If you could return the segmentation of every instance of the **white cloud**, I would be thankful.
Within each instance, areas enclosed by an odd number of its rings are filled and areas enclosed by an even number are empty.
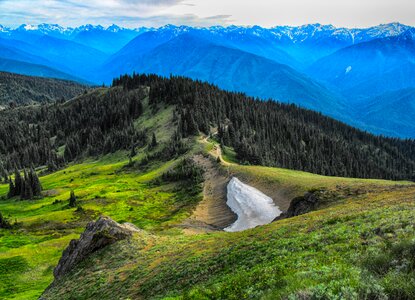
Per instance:
[[[308,23],[331,23],[335,25],[352,27],[373,25],[390,22],[397,21],[411,25],[415,25],[413,14],[415,10],[415,1],[409,0],[265,0],[132,0],[0,0],[0,23],[7,25],[18,25],[22,23],[36,24],[43,22],[74,26],[89,23],[107,25],[114,23],[126,26],[160,26],[167,23],[206,26],[217,24],[225,25],[231,23],[245,25],[251,25],[256,24],[269,27],[282,24],[297,25]]]

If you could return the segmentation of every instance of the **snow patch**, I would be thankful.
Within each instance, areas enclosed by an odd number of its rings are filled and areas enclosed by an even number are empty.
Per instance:
[[[223,230],[230,232],[234,232],[241,231],[261,225],[267,224],[271,222],[283,212],[274,204],[272,199],[253,187],[243,183],[235,177],[233,177],[227,187],[227,204],[233,212],[237,214],[238,218],[233,224]]]
[[[33,25],[24,25],[24,29],[28,31],[30,31],[37,30],[38,28],[37,26]]]

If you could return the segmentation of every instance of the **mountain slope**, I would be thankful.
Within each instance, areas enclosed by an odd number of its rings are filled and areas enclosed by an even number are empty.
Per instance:
[[[342,48],[374,39],[400,35],[411,27],[396,23],[391,23],[364,29],[357,29],[337,28],[331,25],[312,24],[295,27],[285,26],[279,26],[272,28],[265,28],[258,26],[247,27],[239,26],[231,26],[227,27],[217,26],[206,28],[168,25],[155,29],[147,29],[149,32],[133,40],[115,56],[120,56],[132,51],[141,55],[144,48],[149,49],[166,42],[177,36],[190,33],[194,35],[220,45],[238,49],[273,60],[279,63],[286,64],[294,68],[303,69],[318,59],[331,54]]]
[[[409,30],[400,36],[378,39],[348,47],[318,61],[309,68],[307,73],[317,78],[325,81],[341,89],[349,97],[364,97],[377,95],[390,90],[394,90],[414,86],[414,80],[415,70],[413,62],[415,61],[415,44],[413,31]],[[394,77],[401,79],[390,81],[387,85],[384,85],[388,80]],[[404,68],[403,72],[400,70]]]
[[[80,82],[86,82],[81,79],[71,75],[49,67],[41,65],[28,63],[20,61],[6,59],[0,58],[0,71],[14,73],[31,76],[35,76],[53,78],[62,79]]]
[[[0,105],[4,105],[13,102],[20,104],[24,104],[40,102],[50,102],[60,100],[63,98],[68,99],[75,97],[89,88],[74,82],[58,80],[46,78],[30,77],[14,74],[0,72]]]
[[[415,262],[411,252],[414,246],[413,237],[415,233],[412,227],[407,225],[415,220],[413,201],[409,200],[415,188],[398,187],[381,189],[372,186],[372,192],[363,192],[359,195],[341,198],[342,203],[333,202],[325,209],[239,233],[229,233],[221,232],[210,234],[163,236],[142,231],[134,234],[132,238],[117,242],[97,251],[85,259],[72,270],[57,280],[42,294],[42,300],[84,298],[109,299],[127,297],[134,299],[295,299],[319,298],[332,299],[340,295],[354,299],[376,298],[395,299],[411,299],[415,292],[411,279],[415,275],[412,267],[401,267]],[[354,191],[353,187],[349,187],[349,191]]]
[[[134,71],[153,72],[165,75],[176,73],[215,83],[226,89],[246,92],[250,95],[296,103],[305,107],[317,110],[353,125],[378,133],[391,134],[397,130],[366,124],[364,119],[356,117],[369,98],[390,91],[415,87],[414,31],[412,27],[397,23],[392,23],[366,28],[337,28],[331,25],[311,24],[297,27],[279,26],[272,28],[231,26],[227,27],[216,26],[207,28],[168,25],[158,28],[147,28],[127,29],[113,25],[107,28],[100,26],[87,25],[76,28],[65,28],[55,24],[23,25],[16,29],[0,27],[0,57],[45,66],[95,84],[108,83],[116,76]],[[116,53],[112,53],[123,46],[129,39],[133,39]]]
[[[83,68],[91,69],[103,63],[107,59],[107,55],[99,50],[76,43],[46,36],[37,39],[32,49],[40,56],[46,57],[50,60],[55,62],[64,64],[66,67],[78,72],[80,74],[84,74]]]
[[[362,108],[358,118],[365,121],[365,123],[372,127],[371,129],[375,131],[376,129],[380,128],[387,132],[388,129],[390,135],[404,137],[415,136],[415,126],[414,122],[415,118],[415,91],[414,87],[409,89],[406,89],[395,91],[385,93],[367,100]]]
[[[9,40],[0,38],[0,57],[4,59],[16,60],[32,64],[38,64],[47,65],[52,63],[43,57],[37,56],[31,53],[31,46],[23,42],[13,40]]]
[[[80,27],[73,31],[70,38],[72,41],[91,47],[108,54],[112,54],[117,52],[135,37],[140,34],[140,30],[130,30],[113,25],[105,29],[101,27],[88,26]]]
[[[39,64],[43,64],[51,68],[56,69],[62,72],[69,73],[76,77],[90,78],[92,70],[103,63],[108,57],[108,55],[91,47],[80,44],[66,39],[62,39],[47,35],[43,35],[38,32],[23,31],[12,35],[8,39],[2,38],[3,44],[18,50],[29,55],[34,58],[42,58],[42,63],[39,59],[27,60],[23,60],[26,62]],[[16,57],[11,59],[17,60],[21,60]],[[2,52],[0,49],[0,57]]]
[[[331,25],[311,24],[299,26],[279,26],[269,29],[273,34],[272,38],[278,41],[279,47],[291,55],[303,64],[305,68],[317,60],[333,53],[343,48],[376,39],[397,36],[412,28],[399,23],[391,23],[389,24],[383,24],[368,28],[338,28]]]
[[[104,70],[112,70],[108,78],[118,74],[137,72],[158,74],[164,76],[172,74],[185,76],[195,79],[207,81],[227,90],[242,92],[265,99],[270,98],[284,102],[295,103],[299,105],[336,116],[340,116],[344,108],[342,102],[332,93],[311,79],[285,65],[279,64],[267,59],[234,49],[224,47],[210,42],[190,34],[185,34],[173,39],[151,50],[145,49],[143,55],[126,56],[105,66]]]
[[[272,298],[307,295],[328,297],[346,292],[354,296],[370,292],[373,298],[410,294],[412,269],[401,267],[410,265],[388,247],[396,243],[403,252],[413,248],[414,220],[414,183],[315,175],[305,172],[257,165],[277,165],[335,175],[354,174],[365,177],[413,178],[415,142],[372,136],[314,112],[283,104],[259,101],[237,94],[222,91],[213,86],[181,77],[163,78],[152,76],[136,75],[115,80],[112,88],[99,88],[64,103],[24,106],[0,112],[0,175],[3,179],[16,168],[36,167],[43,187],[43,196],[30,200],[7,197],[9,185],[0,180],[0,211],[12,228],[0,228],[0,299],[37,299],[53,280],[53,271],[64,249],[81,234],[87,223],[105,214],[119,222],[129,222],[139,227],[139,234],[105,248],[103,244],[93,249],[93,253],[57,280],[42,296],[46,299],[112,299],[116,298],[147,299],[158,297],[217,298],[221,299],[268,296]],[[289,210],[291,201],[309,192],[318,197],[318,211],[235,234],[220,232],[224,228],[200,221],[215,219],[215,211],[205,211],[206,218],[192,219],[211,191],[223,196],[225,185],[233,176],[270,196],[281,210]],[[209,186],[204,189],[206,165],[222,178],[210,178]],[[214,197],[215,205],[224,208],[226,197]],[[68,205],[71,191],[75,192],[76,208]],[[98,241],[110,237],[104,230],[97,235]],[[378,253],[387,254],[386,259],[377,258]],[[378,266],[386,272],[377,274]]]

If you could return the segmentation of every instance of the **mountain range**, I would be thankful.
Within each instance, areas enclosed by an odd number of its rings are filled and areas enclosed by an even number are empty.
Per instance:
[[[395,108],[397,99],[406,99],[405,119],[415,119],[415,111],[411,100],[415,85],[415,63],[414,28],[398,23],[391,23],[363,29],[337,28],[331,25],[313,24],[295,27],[289,26],[279,26],[271,28],[231,26],[227,27],[217,26],[207,28],[169,25],[158,28],[124,28],[114,25],[107,27],[86,25],[75,28],[66,28],[58,25],[44,24],[35,26],[23,25],[13,29],[0,25],[0,70],[30,75],[68,79],[84,83],[107,84],[114,78],[126,73],[154,73],[165,76],[181,75],[213,83],[224,89],[246,93],[251,96],[291,103],[321,112],[350,124],[375,133],[403,137],[415,137],[415,126],[410,122],[402,122],[386,110]],[[377,108],[367,111],[375,102]]]

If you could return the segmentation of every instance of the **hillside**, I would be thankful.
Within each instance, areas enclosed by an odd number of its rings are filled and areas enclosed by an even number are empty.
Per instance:
[[[59,79],[68,80],[86,83],[85,81],[79,78],[57,70],[44,65],[34,64],[29,63],[15,60],[8,59],[4,59],[0,57],[0,71],[5,72],[15,73],[29,76],[33,76]]]
[[[348,124],[373,133],[399,137],[414,138],[411,127],[401,122],[402,131],[398,133],[393,124],[400,121],[370,123],[360,116],[365,112],[361,109],[372,98],[388,92],[414,87],[414,28],[400,23],[390,23],[367,28],[344,28],[320,24],[310,24],[299,26],[277,26],[269,29],[258,26],[224,26],[201,27],[166,25],[159,28],[125,28],[114,25],[107,27],[88,24],[73,28],[68,28],[55,24],[23,25],[13,29],[0,25],[0,70],[28,75],[43,76],[77,81],[81,83],[109,84],[113,78],[125,73],[142,72],[154,73],[165,76],[178,75],[210,82],[230,91],[243,92],[251,96],[288,103],[292,103],[321,112]]]
[[[415,49],[413,30],[410,30],[398,36],[378,39],[354,45],[340,50],[314,63],[308,70],[308,74],[312,74],[314,77],[327,82],[337,87],[342,91],[346,97],[355,100],[363,97],[376,96],[388,91],[413,87],[415,83],[413,80],[415,70],[413,65]]]
[[[90,87],[82,85],[74,82],[36,77],[31,77],[9,73],[0,72],[0,105],[6,105],[12,102],[19,104],[26,104],[59,101],[63,99],[70,99],[82,93]]]
[[[11,172],[15,166],[20,167],[40,166],[47,164],[58,165],[87,156],[108,154],[118,150],[126,150],[145,144],[150,138],[146,132],[134,127],[134,120],[141,116],[143,112],[142,98],[148,95],[152,106],[155,110],[160,105],[175,106],[176,123],[174,127],[176,134],[169,149],[159,155],[168,155],[184,149],[181,140],[201,132],[208,134],[215,128],[218,132],[218,138],[224,145],[234,147],[240,161],[249,164],[273,166],[306,171],[325,175],[370,178],[393,179],[413,179],[415,166],[414,157],[414,141],[384,138],[371,135],[319,114],[291,105],[277,103],[273,101],[263,102],[240,94],[225,92],[211,85],[181,77],[162,78],[155,76],[137,75],[133,77],[124,76],[114,81],[114,86],[110,90],[98,89],[67,103],[62,104],[18,109],[0,113],[0,136],[3,142],[0,152],[4,167]]]
[[[134,167],[129,163],[126,151],[72,165],[58,172],[41,177],[45,198],[32,201],[0,200],[0,211],[8,218],[18,220],[12,231],[2,230],[0,260],[2,268],[0,294],[2,298],[36,299],[53,280],[52,271],[70,240],[78,237],[88,222],[104,214],[119,222],[131,222],[145,230],[134,235],[133,239],[119,242],[96,252],[61,278],[42,295],[43,299],[110,299],[122,297],[149,299],[185,296],[191,299],[212,298],[240,298],[268,296],[275,299],[292,294],[332,295],[340,292],[350,294],[393,295],[397,293],[412,293],[411,286],[388,281],[388,274],[377,277],[378,269],[385,267],[392,275],[396,267],[370,263],[375,254],[381,249],[391,257],[401,257],[393,251],[398,248],[405,252],[412,245],[405,241],[413,234],[411,223],[415,218],[411,197],[415,191],[413,185],[379,180],[365,180],[327,177],[282,169],[246,166],[224,162],[214,167],[229,178],[233,175],[266,192],[274,191],[276,203],[286,210],[291,199],[317,187],[327,197],[319,211],[239,233],[212,232],[211,226],[202,223],[192,214],[205,199],[199,184],[187,175],[173,181],[162,175],[181,164],[182,157],[165,161],[156,159],[146,160],[145,148],[133,157]],[[171,111],[162,109],[158,117],[149,119],[148,111],[138,123],[154,131],[159,138],[160,148],[165,145],[171,132]],[[211,155],[215,142],[199,140],[186,156]],[[68,208],[69,190],[74,190],[78,199],[78,208]],[[400,269],[400,278],[411,276],[410,272]],[[0,185],[0,196],[7,192],[7,185]],[[373,290],[367,287],[375,284],[379,287]],[[350,286],[347,290],[341,290],[344,285]],[[304,281],[304,271],[309,280]],[[360,272],[371,274],[368,278]],[[301,273],[297,266],[301,263]]]
[[[332,299],[339,296],[348,299],[386,298],[399,299],[411,299],[415,294],[412,282],[413,274],[413,228],[408,224],[414,220],[413,203],[410,199],[415,188],[396,187],[381,189],[358,196],[352,196],[329,208],[240,233],[230,233],[220,232],[212,234],[165,236],[143,232],[135,233],[131,239],[113,244],[93,254],[50,287],[43,295],[41,299],[111,299],[125,296],[138,299],[284,299],[289,297],[297,299],[319,298]]]
[[[362,108],[362,112],[359,117],[366,120],[366,123],[371,125],[375,128],[381,128],[379,127],[389,128],[391,135],[404,137],[415,135],[415,129],[413,121],[415,117],[415,88],[409,88],[385,93],[367,100],[365,104]]]
[[[301,106],[323,112],[327,114],[339,117],[345,113],[345,106],[341,98],[310,78],[285,65],[279,64],[268,59],[235,49],[225,47],[192,34],[185,34],[172,39],[165,43],[150,49],[142,50],[144,54],[140,55],[140,50],[127,52],[120,54],[119,60],[114,58],[103,70],[112,70],[107,78],[114,78],[120,74],[142,73],[157,74],[161,76],[178,75],[209,82],[229,91],[244,92],[251,96],[267,99],[271,98],[282,102],[295,103]],[[136,38],[142,40],[148,33]],[[143,42],[138,45],[148,45]]]
[[[1,165],[0,202],[1,221],[0,228],[0,299],[67,299],[109,299],[120,298],[143,299],[234,299],[261,298],[280,299],[306,296],[318,298],[342,294],[346,298],[412,297],[415,293],[409,279],[413,276],[412,259],[407,253],[413,251],[414,189],[413,182],[323,176],[311,173],[261,165],[286,164],[291,168],[314,168],[320,173],[356,172],[360,177],[399,178],[412,179],[413,169],[401,167],[413,163],[414,142],[375,137],[313,112],[290,105],[257,101],[244,95],[222,91],[211,85],[180,77],[138,76],[117,78],[111,88],[98,88],[64,103],[18,108],[0,112]],[[226,184],[234,177],[268,195],[287,216],[295,211],[292,206],[308,192],[316,196],[319,202],[308,213],[292,218],[283,218],[270,224],[238,233],[226,233],[221,230],[232,223],[235,217],[226,205]],[[92,253],[54,281],[53,271],[71,240],[79,238],[88,222],[97,220],[103,214],[121,223],[129,222],[138,227],[131,238],[93,249]],[[42,196],[22,201],[18,195],[8,199],[9,184],[3,182],[8,173],[16,173],[15,168],[36,167],[43,189]],[[294,164],[305,150],[311,163]],[[257,145],[255,149],[235,143],[235,138]],[[97,233],[97,241],[111,237],[111,231]],[[271,151],[267,145],[278,144],[280,152]],[[322,148],[340,152],[337,158]],[[254,135],[255,141],[247,140],[253,131],[262,137]],[[71,191],[75,196],[75,205],[70,206]],[[305,135],[315,138],[316,142],[304,139]],[[353,156],[353,164],[348,164],[347,158]],[[297,145],[304,145],[296,153]]]

